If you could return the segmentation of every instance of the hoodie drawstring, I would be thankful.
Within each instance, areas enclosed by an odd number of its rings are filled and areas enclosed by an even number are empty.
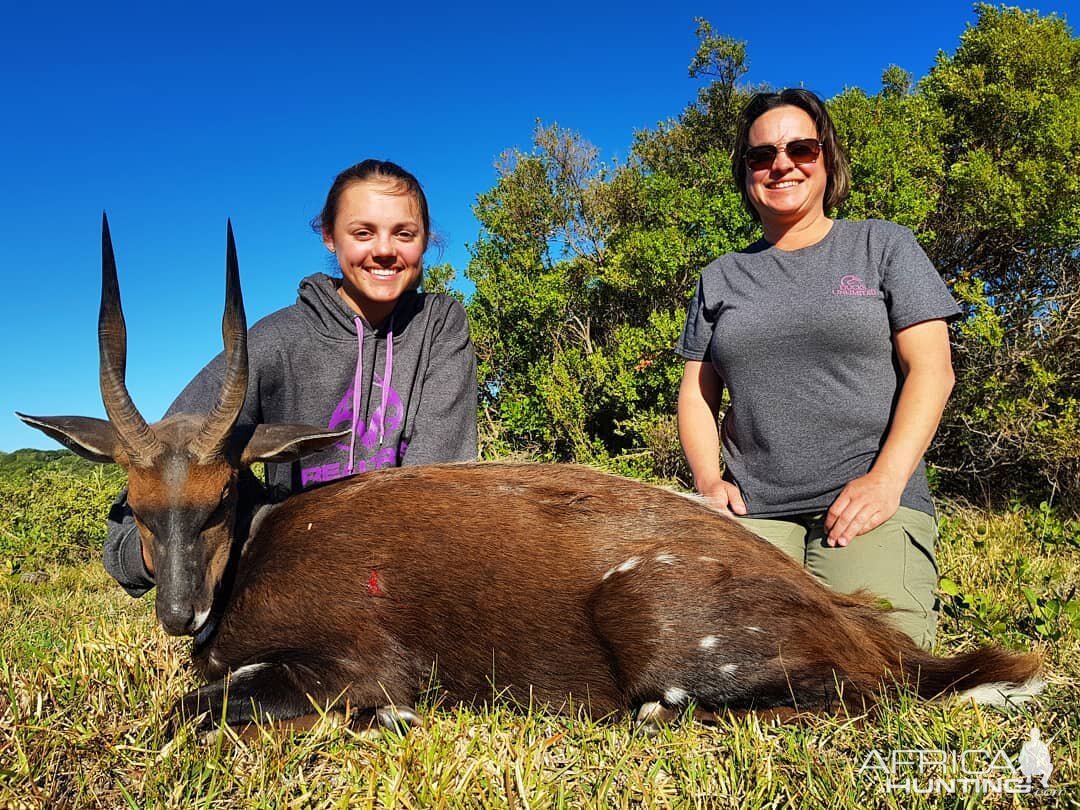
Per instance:
[[[390,313],[386,337],[386,348],[380,410],[379,442],[380,448],[383,441],[386,416],[393,364],[393,313]]]
[[[355,316],[354,321],[358,338],[358,356],[354,374],[351,429],[349,455],[348,474],[352,473],[354,465],[357,425],[361,418],[363,365],[364,324],[361,318]],[[391,313],[386,337],[386,351],[379,417],[379,446],[383,443],[387,405],[393,366],[393,313]]]
[[[354,320],[358,338],[358,356],[354,374],[354,379],[352,409],[351,432],[349,456],[349,463],[347,472],[351,475],[354,465],[354,456],[356,436],[356,428],[361,412],[360,408],[363,365],[364,324],[357,316]]]

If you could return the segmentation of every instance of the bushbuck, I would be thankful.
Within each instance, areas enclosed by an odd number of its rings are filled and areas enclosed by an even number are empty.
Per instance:
[[[647,726],[691,704],[705,711],[826,711],[854,706],[861,712],[895,689],[910,688],[924,699],[959,694],[996,704],[1039,690],[1040,658],[989,647],[953,657],[931,656],[890,624],[871,596],[831,592],[776,548],[694,498],[575,465],[472,463],[381,470],[305,491],[278,503],[266,503],[248,466],[257,461],[287,461],[342,437],[342,433],[306,425],[236,425],[247,379],[246,327],[231,223],[228,228],[223,334],[228,371],[219,400],[210,414],[175,415],[150,426],[136,410],[125,384],[126,335],[107,220],[103,220],[103,270],[99,330],[101,391],[108,419],[19,416],[85,458],[123,465],[144,551],[156,576],[156,614],[166,633],[194,636],[194,666],[209,683],[180,699],[173,718],[198,717],[201,727],[303,717],[327,706],[346,706],[391,727],[418,722],[413,706],[433,688],[447,704],[501,699],[557,711],[582,711],[597,716],[628,710]]]

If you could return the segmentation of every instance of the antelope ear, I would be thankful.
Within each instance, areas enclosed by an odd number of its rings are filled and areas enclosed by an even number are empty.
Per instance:
[[[309,425],[293,424],[260,424],[254,428],[241,454],[241,464],[246,466],[256,462],[283,462],[295,460],[328,446],[350,435],[349,429],[334,431]]]
[[[38,417],[26,415],[16,412],[16,416],[29,425],[40,430],[80,456],[94,462],[103,463],[112,463],[123,459],[123,453],[117,433],[109,421],[95,418],[72,416]]]

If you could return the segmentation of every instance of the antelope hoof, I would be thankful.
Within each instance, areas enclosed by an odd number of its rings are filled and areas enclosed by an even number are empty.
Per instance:
[[[422,722],[420,718],[411,707],[397,706],[391,704],[377,709],[375,714],[379,724],[386,729],[402,734],[407,733],[410,729],[422,726]]]
[[[636,713],[634,721],[635,731],[651,738],[659,733],[661,724],[666,725],[676,717],[677,713],[665,707],[660,702],[649,702],[641,704]]]

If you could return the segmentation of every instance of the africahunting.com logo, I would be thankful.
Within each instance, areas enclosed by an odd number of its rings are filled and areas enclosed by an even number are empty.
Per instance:
[[[1053,767],[1048,747],[1040,738],[1039,728],[1032,728],[1018,755],[1014,759],[1003,749],[993,751],[987,748],[955,750],[933,749],[899,749],[888,752],[871,749],[858,769],[861,777],[879,779],[884,792],[922,795],[941,794],[1045,794],[1056,792],[1049,786]]]

